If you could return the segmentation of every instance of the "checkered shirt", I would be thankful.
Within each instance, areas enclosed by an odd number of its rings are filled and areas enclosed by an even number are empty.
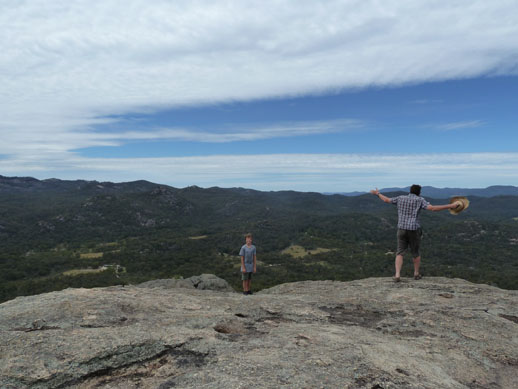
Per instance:
[[[431,204],[423,198],[412,193],[411,194],[395,197],[390,199],[391,203],[397,205],[398,211],[398,228],[408,230],[417,230],[420,226],[418,218],[420,213],[421,209],[425,209]]]

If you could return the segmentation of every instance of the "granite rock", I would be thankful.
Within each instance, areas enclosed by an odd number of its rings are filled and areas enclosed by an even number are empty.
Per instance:
[[[148,281],[137,285],[137,287],[148,288],[162,288],[166,289],[179,288],[183,288],[205,290],[226,291],[230,292],[234,291],[227,281],[212,274],[204,274],[197,276],[193,276],[186,279],[181,278],[179,279],[161,279]]]
[[[371,278],[352,282],[310,281],[285,284],[248,296],[232,292],[220,292],[195,288],[137,287],[133,286],[86,289],[72,289],[35,296],[17,298],[0,305],[0,388],[7,388],[345,388],[518,388],[518,292],[446,278],[404,279],[397,284],[386,278]]]

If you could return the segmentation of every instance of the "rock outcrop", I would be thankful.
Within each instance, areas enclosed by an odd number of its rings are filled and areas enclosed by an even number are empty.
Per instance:
[[[166,289],[183,288],[204,290],[208,290],[232,292],[235,290],[228,284],[228,282],[212,274],[203,274],[199,276],[194,276],[184,279],[183,278],[177,279],[159,279],[145,282],[137,285],[137,287],[146,288],[162,288]]]
[[[0,388],[7,388],[300,388],[518,388],[518,293],[456,279],[428,278],[417,281],[404,279],[398,285],[385,278],[372,278],[352,282],[310,281],[285,284],[248,296],[232,292],[219,292],[197,288],[119,287],[88,289],[69,289],[37,296],[21,297],[0,305]]]

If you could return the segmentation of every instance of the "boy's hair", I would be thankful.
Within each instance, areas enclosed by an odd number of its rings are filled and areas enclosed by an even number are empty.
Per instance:
[[[416,184],[413,184],[410,189],[410,193],[415,194],[415,195],[419,196],[421,192],[421,186]]]
[[[248,237],[252,238],[252,233],[247,233],[245,236],[245,238],[250,238]]]

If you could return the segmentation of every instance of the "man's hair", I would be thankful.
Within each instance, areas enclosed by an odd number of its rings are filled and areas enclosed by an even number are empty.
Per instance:
[[[415,195],[419,196],[421,192],[421,186],[416,184],[413,184],[410,189],[410,193],[415,194]]]
[[[252,238],[252,233],[247,233],[245,236],[245,238],[250,238],[248,237]]]

